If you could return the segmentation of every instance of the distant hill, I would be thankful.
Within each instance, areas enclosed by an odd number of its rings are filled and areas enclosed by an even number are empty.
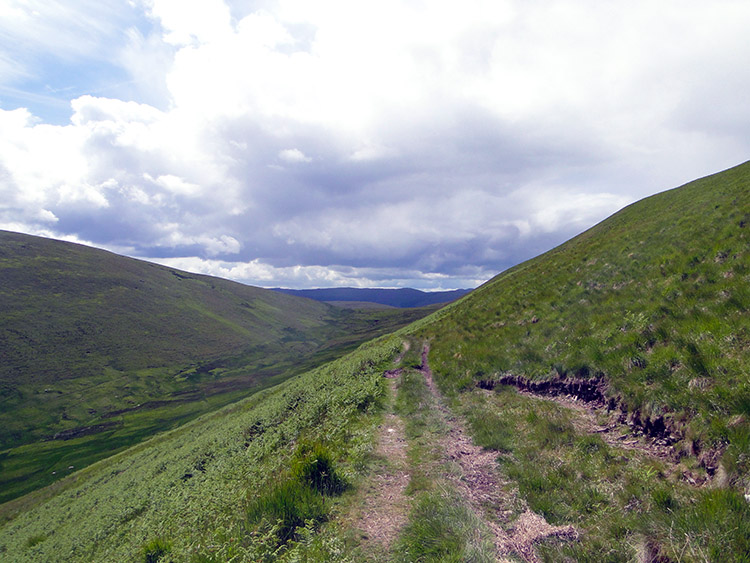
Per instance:
[[[356,351],[74,473],[50,487],[0,506],[0,553],[9,561],[434,561],[748,561],[750,539],[750,162],[637,202],[557,248],[500,274],[471,294],[398,331],[365,344]],[[391,528],[393,543],[379,542],[384,527]],[[373,535],[363,525],[377,523]]]
[[[373,303],[400,308],[407,308],[420,307],[451,302],[469,293],[471,289],[462,289],[447,291],[426,292],[410,288],[390,289],[364,288],[323,288],[298,290],[288,289],[274,289],[276,291],[290,295],[294,295],[324,302],[364,302]]]
[[[427,311],[349,311],[308,300],[213,277],[188,273],[81,245],[0,230],[0,482],[0,501],[58,477],[51,472],[61,461],[78,468],[157,432],[246,395],[249,389],[267,385],[331,359],[365,340],[425,315]]]

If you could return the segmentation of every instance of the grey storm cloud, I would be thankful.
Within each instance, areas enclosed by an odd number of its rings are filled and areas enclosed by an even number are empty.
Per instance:
[[[750,7],[740,2],[662,4],[638,1],[619,6],[595,2],[468,1],[459,13],[452,2],[436,2],[420,8],[406,1],[375,6],[347,3],[266,2],[260,10],[251,3],[216,0],[189,6],[165,0],[145,0],[109,14],[73,0],[66,13],[15,2],[2,33],[25,40],[36,58],[24,59],[22,51],[0,53],[17,59],[20,70],[0,76],[0,94],[24,73],[40,82],[50,70],[38,65],[42,53],[55,63],[55,39],[35,32],[59,25],[75,33],[70,14],[86,14],[86,25],[118,31],[116,43],[105,46],[115,69],[131,76],[128,86],[72,97],[69,122],[48,125],[27,109],[0,106],[0,227],[85,242],[146,259],[265,286],[383,285],[446,288],[478,284],[500,271],[555,246],[636,199],[748,159],[750,107],[747,103]],[[59,47],[67,68],[80,67],[82,77],[101,63],[105,39],[95,33],[75,49]],[[32,7],[44,25],[33,27]]]

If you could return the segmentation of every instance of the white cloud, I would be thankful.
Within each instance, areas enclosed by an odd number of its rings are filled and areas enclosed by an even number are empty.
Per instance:
[[[74,127],[57,127],[36,123],[32,116],[24,109],[10,111],[0,111],[0,169],[7,170],[7,176],[0,186],[6,201],[23,207],[31,206],[32,215],[41,207],[70,203],[79,200],[89,200],[101,205],[101,200],[82,184],[89,164],[82,152],[83,135]]]
[[[344,266],[307,266],[275,267],[256,259],[249,262],[232,262],[189,257],[177,258],[154,258],[150,260],[162,265],[183,270],[235,280],[252,285],[270,288],[274,287],[297,288],[342,287],[410,287],[426,289],[447,290],[474,287],[486,281],[488,273],[480,268],[467,268],[463,276],[448,276],[442,274],[392,268],[356,268]]]
[[[156,178],[151,177],[151,175],[147,173],[143,175],[145,179],[165,189],[169,192],[176,194],[190,196],[195,196],[199,194],[201,190],[197,184],[193,184],[171,174],[161,175]]]
[[[231,32],[230,25],[231,18],[228,6],[221,0],[146,0],[145,4],[149,10],[149,14],[160,21],[165,32],[164,39],[167,43],[180,46],[209,43],[213,41],[221,40],[226,34]]]
[[[255,10],[249,2],[138,0],[108,16],[109,5],[77,0],[68,2],[10,1],[0,4],[0,37],[8,39],[0,50],[0,96],[14,91],[14,80],[42,72],[20,48],[49,57],[121,65],[136,83],[132,96],[72,95],[70,121],[61,127],[46,124],[26,110],[0,111],[0,223],[31,232],[51,232],[146,256],[182,256],[213,273],[246,280],[286,280],[290,285],[397,284],[399,274],[414,283],[452,283],[444,279],[479,279],[564,240],[635,199],[740,162],[750,153],[750,107],[747,103],[750,4],[731,0],[617,4],[600,2],[488,0],[419,3],[391,0],[370,5],[334,0],[271,0]],[[125,14],[139,6],[141,20]],[[104,45],[111,35],[117,47]]]
[[[291,149],[284,149],[278,153],[279,158],[284,161],[290,163],[308,163],[312,161],[312,158],[307,156],[301,151],[298,149],[295,148]]]

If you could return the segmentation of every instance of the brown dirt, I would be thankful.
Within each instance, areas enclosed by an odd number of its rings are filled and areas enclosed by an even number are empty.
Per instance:
[[[362,533],[362,539],[366,542],[374,542],[386,550],[390,548],[398,533],[407,520],[408,506],[405,491],[410,479],[406,452],[407,444],[405,437],[403,421],[397,415],[390,413],[385,416],[383,423],[379,428],[379,434],[375,453],[384,460],[383,468],[374,475],[366,486],[365,496],[356,526]],[[396,391],[393,378],[390,383],[392,392]]]
[[[457,489],[468,502],[476,516],[482,520],[493,533],[498,560],[507,561],[504,557],[515,554],[528,563],[537,563],[539,559],[534,548],[534,543],[553,536],[563,540],[576,540],[579,534],[573,526],[551,526],[540,516],[527,509],[518,518],[508,532],[497,523],[508,524],[513,512],[512,507],[522,503],[514,494],[508,491],[508,483],[503,480],[498,472],[495,453],[474,445],[462,423],[444,404],[434,381],[428,362],[429,347],[426,343],[423,348],[421,371],[449,430],[442,444],[447,458],[460,466],[460,476],[449,477]],[[488,511],[493,515],[491,519],[484,516]]]
[[[403,369],[399,368],[392,370],[388,370],[384,372],[383,376],[389,379],[397,379],[403,373]]]

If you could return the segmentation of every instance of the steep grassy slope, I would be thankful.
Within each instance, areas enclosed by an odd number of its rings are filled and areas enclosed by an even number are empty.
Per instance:
[[[534,379],[562,375],[607,378],[607,396],[620,398],[630,413],[640,409],[641,417],[665,415],[676,423],[692,420],[696,437],[713,442],[724,438],[727,430],[710,423],[718,416],[750,415],[750,162],[729,170],[638,202],[554,250],[496,277],[444,314],[425,334],[434,339],[432,359],[438,372],[458,387],[511,372]]]
[[[246,395],[247,389],[267,385],[331,359],[366,340],[424,315],[427,311],[346,311],[307,299],[297,298],[212,277],[191,274],[75,244],[0,231],[0,491],[0,503],[56,479],[139,440]]]
[[[285,553],[293,560],[333,560],[343,544],[337,536],[314,537],[313,531],[326,519],[332,504],[366,466],[377,419],[374,415],[384,391],[382,372],[402,342],[393,338],[375,343],[334,362],[218,411],[100,462],[16,504],[21,512],[0,528],[0,556],[15,561],[157,561],[157,554],[168,550],[173,561],[274,561]],[[297,545],[284,546],[284,538],[309,539]],[[317,464],[326,459],[325,471],[316,471]],[[6,504],[3,516],[14,516]],[[277,513],[285,526],[275,526]]]
[[[459,302],[440,311],[413,333],[418,341],[431,341],[430,362],[440,385],[472,423],[477,442],[500,453],[501,466],[533,508],[555,524],[575,523],[584,531],[581,544],[547,552],[548,560],[622,560],[651,557],[666,561],[745,561],[750,550],[749,509],[743,495],[750,492],[750,162],[640,201],[552,251],[501,274]],[[556,389],[599,404],[599,421],[589,422],[580,410],[558,407],[548,401]],[[632,449],[622,450],[599,437],[615,433],[624,444],[633,441],[619,427],[645,436],[643,450],[654,449],[641,463]],[[540,392],[539,398],[513,393],[513,387]]]

